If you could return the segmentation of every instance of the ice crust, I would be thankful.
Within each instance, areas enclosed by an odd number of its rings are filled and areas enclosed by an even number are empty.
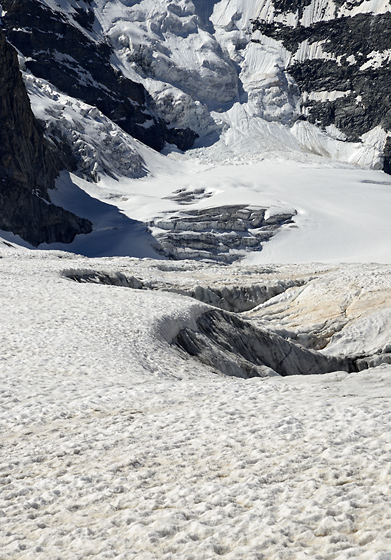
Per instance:
[[[168,344],[182,326],[195,327],[195,319],[209,307],[194,300],[171,292],[74,282],[63,274],[64,270],[104,270],[111,275],[119,271],[139,279],[145,287],[151,281],[186,286],[213,282],[222,285],[265,281],[269,277],[301,277],[312,285],[312,301],[317,303],[323,293],[327,299],[327,278],[334,293],[346,294],[343,266],[309,265],[277,267],[208,266],[200,263],[163,263],[133,259],[89,259],[64,253],[16,250],[2,242],[0,250],[2,333],[0,412],[1,440],[0,538],[2,559],[92,558],[157,559],[178,557],[207,560],[224,556],[231,559],[269,558],[286,560],[309,557],[338,559],[383,560],[389,557],[391,533],[389,512],[391,371],[389,365],[349,375],[342,372],[317,376],[241,380],[217,376],[195,360],[183,356]],[[391,291],[389,266],[350,266],[349,275],[358,277],[364,292],[377,284],[386,296]],[[372,303],[364,298],[361,303],[370,316]]]

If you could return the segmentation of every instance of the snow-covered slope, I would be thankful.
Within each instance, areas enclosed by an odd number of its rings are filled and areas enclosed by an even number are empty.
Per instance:
[[[41,244],[37,251],[13,233],[0,232],[0,433],[0,560],[115,558],[126,560],[326,560],[391,560],[390,492],[391,306],[391,179],[382,169],[389,170],[388,71],[389,2],[385,0],[219,0],[0,0],[2,25],[17,48],[32,107],[51,145],[62,151],[74,172],[62,171],[44,204],[55,204],[93,222],[93,233],[77,236],[72,244]],[[368,42],[356,47],[369,25]]]
[[[89,259],[65,253],[24,251],[0,244],[0,304],[2,315],[0,374],[1,477],[0,494],[0,556],[2,560],[108,558],[164,560],[176,558],[248,560],[258,558],[290,560],[309,558],[388,560],[390,548],[389,506],[391,446],[389,426],[391,389],[389,365],[350,374],[342,371],[321,375],[278,377],[266,368],[269,377],[242,379],[218,375],[215,369],[169,344],[183,327],[197,333],[197,319],[213,308],[185,295],[199,286],[237,301],[247,294],[273,294],[272,284],[286,293],[286,314],[280,322],[294,332],[294,312],[300,306],[307,311],[307,326],[323,320],[336,327],[343,303],[347,311],[339,342],[345,350],[353,350],[348,337],[355,331],[357,353],[367,340],[365,351],[378,351],[378,345],[369,343],[368,332],[375,334],[381,315],[371,307],[380,302],[381,290],[388,299],[391,287],[389,266],[328,267],[323,265],[272,267],[212,266],[200,263],[164,263],[142,259]],[[283,304],[283,294],[269,300],[270,314],[261,320],[272,324]],[[383,307],[383,333],[390,340],[390,310]],[[388,351],[383,338],[379,342],[385,359]],[[330,292],[338,299],[334,307],[329,307]],[[296,309],[291,294],[300,289]],[[91,281],[75,282],[76,274]],[[349,285],[350,301],[344,299]]]

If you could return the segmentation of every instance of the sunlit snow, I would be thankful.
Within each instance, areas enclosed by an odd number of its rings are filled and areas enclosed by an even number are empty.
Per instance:
[[[0,232],[0,308],[2,316],[0,370],[0,560],[94,559],[149,560],[345,560],[391,560],[390,482],[391,478],[391,219],[391,177],[380,171],[387,134],[379,125],[352,144],[334,125],[325,132],[299,119],[299,102],[284,71],[291,54],[278,42],[266,37],[249,44],[249,20],[259,16],[294,26],[299,13],[275,14],[270,0],[94,1],[97,20],[90,36],[98,42],[106,33],[113,45],[112,64],[148,89],[152,111],[175,126],[190,126],[201,136],[186,154],[168,144],[161,155],[133,139],[100,112],[26,72],[24,76],[35,115],[47,123],[47,132],[67,135],[80,162],[76,173],[61,172],[50,201],[94,222],[92,234],[77,236],[72,243],[32,247],[11,232]],[[197,333],[199,317],[215,307],[323,355],[353,359],[358,371],[282,377],[265,365],[264,376],[247,379],[231,377],[175,344],[178,333],[185,328]],[[230,205],[265,209],[265,217],[293,215],[260,249],[243,251],[232,265],[208,260],[169,260],[155,251],[158,224],[185,213]],[[303,25],[345,15],[332,0],[311,0],[300,19]],[[347,15],[362,12],[380,14],[390,10],[387,0],[356,1]],[[44,0],[50,8],[72,15],[79,2]],[[321,45],[302,44],[295,56],[322,56]],[[368,64],[379,65],[390,53],[372,53]],[[346,92],[328,91],[312,94],[328,100]],[[141,70],[145,61],[152,61],[153,77]]]
[[[184,289],[198,282],[237,283],[278,275],[334,278],[333,291],[337,289],[338,268],[310,265],[288,269],[231,267],[168,263],[124,258],[91,259],[58,252],[33,252],[2,245],[0,264],[2,331],[0,410],[1,434],[1,559],[93,558],[154,559],[170,558],[289,559],[314,558],[388,560],[391,534],[389,519],[391,443],[390,430],[391,369],[388,365],[348,375],[344,372],[309,377],[237,379],[220,376],[168,344],[179,329],[193,322],[209,306],[172,292],[75,282],[65,276],[68,270],[100,269],[134,275],[147,285],[177,283]],[[382,281],[384,295],[391,291],[389,266],[354,266],[349,274],[359,276],[361,286],[369,290],[374,277]],[[322,299],[322,282],[313,284],[313,306]],[[342,273],[340,288],[342,298],[346,284]]]

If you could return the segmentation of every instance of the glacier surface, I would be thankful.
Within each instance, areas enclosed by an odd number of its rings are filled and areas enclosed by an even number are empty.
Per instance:
[[[50,201],[93,221],[93,233],[77,236],[72,244],[41,245],[37,251],[12,233],[0,232],[0,305],[2,316],[0,370],[0,560],[63,559],[190,560],[281,560],[328,559],[391,560],[391,528],[389,518],[391,446],[391,250],[391,178],[380,170],[388,133],[379,125],[352,142],[333,124],[324,130],[302,119],[303,97],[288,69],[294,55],[300,61],[333,59],[324,44],[303,42],[293,54],[280,41],[252,30],[253,18],[294,29],[362,14],[382,15],[391,11],[387,0],[344,1],[310,0],[302,10],[278,11],[271,0],[122,0],[43,0],[46,6],[70,21],[93,42],[111,41],[113,67],[145,87],[149,96],[148,114],[199,134],[194,147],[184,153],[169,143],[160,154],[133,138],[96,108],[68,95],[24,68],[24,76],[34,111],[52,141],[69,146],[78,165],[74,173],[62,172]],[[342,102],[351,93],[331,88],[308,93],[308,102]],[[79,7],[94,10],[95,22],[89,30],[76,21]],[[387,51],[374,51],[365,63],[372,67],[388,63]]]

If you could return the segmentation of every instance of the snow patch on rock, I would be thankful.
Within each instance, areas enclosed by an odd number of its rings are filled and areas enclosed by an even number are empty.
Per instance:
[[[29,73],[25,73],[24,77],[34,113],[46,126],[46,135],[59,143],[64,143],[71,152],[76,162],[78,174],[82,177],[97,182],[103,174],[115,178],[122,177],[143,177],[148,173],[148,167],[140,151],[149,151],[141,143],[134,139],[101,113],[98,109],[61,93],[46,81],[35,77]]]

